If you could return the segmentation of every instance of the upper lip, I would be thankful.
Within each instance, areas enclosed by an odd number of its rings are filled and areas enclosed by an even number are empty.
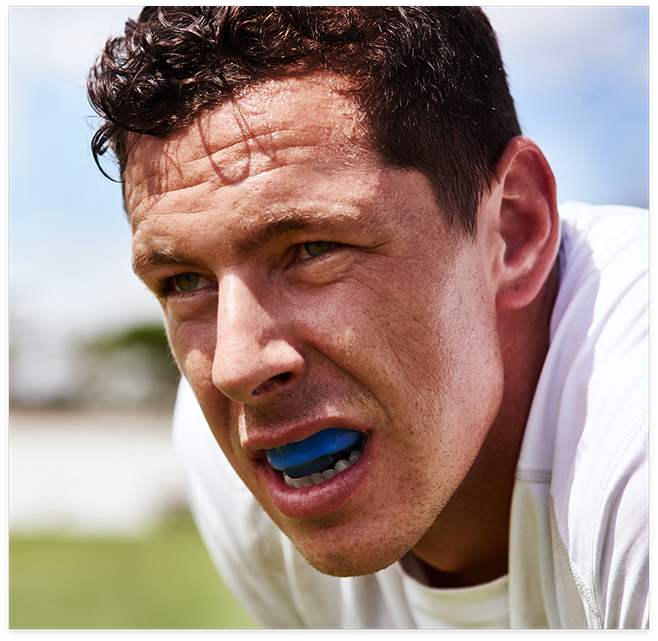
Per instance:
[[[251,430],[247,427],[246,434],[241,440],[242,447],[249,456],[255,458],[264,458],[266,450],[284,446],[289,443],[298,442],[325,429],[336,427],[344,428],[362,432],[367,436],[369,431],[366,425],[359,421],[342,417],[325,417],[315,420],[296,423],[288,423],[284,426],[270,426]]]

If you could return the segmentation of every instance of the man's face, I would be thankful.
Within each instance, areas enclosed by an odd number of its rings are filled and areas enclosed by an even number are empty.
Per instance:
[[[499,407],[502,391],[502,369],[495,322],[495,295],[480,239],[466,238],[439,211],[428,180],[417,172],[384,166],[360,139],[358,114],[350,100],[335,91],[340,82],[328,75],[264,84],[200,118],[186,130],[167,139],[142,138],[133,150],[126,172],[126,200],[133,224],[135,269],[162,302],[169,339],[178,364],[194,390],[213,433],[228,460],[270,516],[315,568],[334,575],[365,574],[385,568],[411,549],[427,531],[460,484],[474,460]],[[265,452],[334,427],[352,429],[367,436],[360,460],[321,484],[296,490],[266,461]]]

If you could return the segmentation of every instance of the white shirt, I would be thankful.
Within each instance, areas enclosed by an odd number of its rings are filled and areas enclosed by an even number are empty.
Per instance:
[[[188,384],[182,382],[174,416],[174,442],[188,480],[191,508],[204,541],[220,573],[255,619],[268,628],[478,627],[505,628],[648,627],[648,354],[647,211],[623,207],[594,207],[570,202],[561,207],[560,287],[551,320],[550,346],[532,405],[517,468],[510,527],[509,574],[485,585],[448,590],[429,588],[409,556],[378,574],[352,578],[329,577],[312,568],[266,515],[232,469],[215,442]]]

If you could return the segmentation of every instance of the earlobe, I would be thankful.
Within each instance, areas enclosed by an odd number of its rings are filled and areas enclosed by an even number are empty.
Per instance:
[[[555,261],[559,244],[559,218],[557,209],[555,180],[551,169],[539,147],[528,138],[518,137],[511,140],[503,152],[497,166],[500,180],[495,191],[499,192],[495,201],[496,234],[503,249],[496,254],[497,308],[519,309],[530,304],[535,298],[548,278]]]

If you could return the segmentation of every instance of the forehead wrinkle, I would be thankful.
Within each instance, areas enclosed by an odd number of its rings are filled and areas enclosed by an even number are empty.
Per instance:
[[[285,116],[274,122],[270,119],[270,103],[286,94],[295,95],[295,82],[276,81],[259,86],[216,107],[203,112],[188,126],[174,132],[165,140],[141,136],[129,153],[129,171],[132,175],[132,184],[126,183],[125,200],[128,210],[135,199],[143,199],[177,190],[177,183],[184,182],[192,186],[208,181],[202,169],[193,169],[209,162],[219,184],[231,184],[291,160],[289,158],[279,159],[281,152],[306,147],[295,138],[303,140],[309,129],[300,130],[295,119]],[[357,164],[365,158],[382,162],[363,130],[359,110],[355,103],[341,93],[337,102],[318,102],[319,115],[312,123],[312,128],[318,130],[326,148],[343,159],[346,165]],[[342,79],[323,74],[317,77],[327,81],[328,93],[335,93],[335,82],[343,83]],[[268,160],[254,171],[258,153]],[[181,143],[187,143],[181,159],[179,152]],[[224,140],[219,149],[212,141]],[[218,131],[224,134],[217,137],[212,135]],[[189,145],[196,138],[196,144]]]
[[[242,139],[216,149],[209,143],[207,134],[199,136],[200,146],[195,146],[195,154],[188,153],[188,158],[179,159],[177,151],[172,149],[177,141],[166,141],[162,147],[162,152],[152,161],[140,162],[138,155],[132,165],[138,165],[143,175],[132,187],[128,202],[139,192],[146,192],[140,200],[156,202],[169,193],[200,186],[207,183],[209,187],[223,186],[236,184],[265,172],[284,166],[307,162],[303,154],[297,162],[294,157],[295,152],[314,146],[301,141],[297,143],[285,142],[286,134],[295,134],[295,128],[283,128],[256,134],[247,139]],[[353,140],[337,140],[335,133],[330,143],[328,138],[326,147],[342,158],[346,166],[356,164],[358,152],[370,154]],[[213,179],[209,180],[202,167],[208,163],[212,167]],[[279,147],[286,152],[286,159],[279,159]],[[272,144],[265,144],[269,138]],[[259,162],[259,154],[264,160]],[[277,142],[275,138],[284,138]],[[325,128],[330,133],[332,128]],[[376,161],[372,158],[374,166]]]
[[[274,121],[270,117],[270,103],[281,99],[280,92],[273,91],[281,82],[275,82],[270,88],[259,85],[265,92],[253,91],[233,98],[213,109],[204,111],[189,125],[174,135],[179,141],[193,134],[197,141],[190,158],[184,161],[191,163],[209,161],[218,176],[226,174],[224,168],[216,160],[217,154],[228,153],[229,162],[261,154],[276,164],[281,151],[307,146],[299,141],[308,139],[309,129],[317,131],[327,148],[351,158],[357,149],[371,153],[375,150],[366,143],[367,136],[360,126],[359,111],[352,102],[341,95],[339,102],[353,107],[344,111],[337,108],[337,103],[326,104],[321,102],[317,105],[318,117],[301,129],[295,119],[288,115]],[[218,145],[215,135],[219,129],[225,135],[230,134],[233,140],[222,138],[222,144]],[[241,148],[235,153],[236,146]]]
[[[214,182],[221,186],[236,184],[277,168],[302,163],[307,163],[309,159],[300,152],[308,148],[316,148],[317,144],[307,142],[308,130],[301,132],[298,128],[290,126],[281,126],[261,131],[249,130],[249,134],[243,133],[242,139],[217,149],[210,142],[212,137],[202,133],[199,138],[204,152],[198,157],[190,162],[191,164],[207,162],[211,165],[215,178]],[[362,162],[365,155],[375,165],[373,154],[358,142],[341,134],[339,130],[331,126],[317,126],[323,133],[323,146],[329,152],[324,160],[315,159],[314,164],[334,165],[338,156],[346,166],[355,165],[358,156]]]
[[[201,189],[193,198],[199,204],[203,198],[221,187],[233,185],[255,178],[261,174],[287,168],[296,164],[304,164],[308,162],[302,150],[313,145],[300,144],[285,146],[287,157],[284,162],[264,165],[255,169],[250,161],[250,167],[245,167],[244,176],[236,176],[232,179],[223,173],[217,162],[208,155],[200,155],[191,163],[212,163],[214,175],[210,178],[200,169],[193,172],[186,172],[186,176],[179,182],[171,184],[167,168],[159,174],[156,170],[139,184],[146,183],[147,194],[141,197],[133,208],[131,219],[134,227],[139,219],[137,213],[141,207],[153,208],[165,197],[196,189]],[[340,157],[345,167],[352,166],[365,173],[375,175],[381,167],[380,163],[363,149],[352,152],[356,145],[346,144]],[[335,163],[327,161],[325,168],[321,160],[316,171],[330,170],[336,172]],[[197,210],[191,210],[186,203],[185,213],[201,213],[206,207],[201,207]],[[226,148],[214,152],[213,156],[224,152]],[[309,221],[312,215],[307,211],[304,215]],[[362,162],[364,150],[367,157],[366,163]],[[297,216],[299,212],[290,210],[289,214]],[[297,158],[293,157],[296,149],[300,152]],[[355,156],[360,152],[361,160]],[[132,193],[138,193],[139,186]],[[288,229],[293,229],[289,222]],[[190,177],[197,176],[196,180]]]

